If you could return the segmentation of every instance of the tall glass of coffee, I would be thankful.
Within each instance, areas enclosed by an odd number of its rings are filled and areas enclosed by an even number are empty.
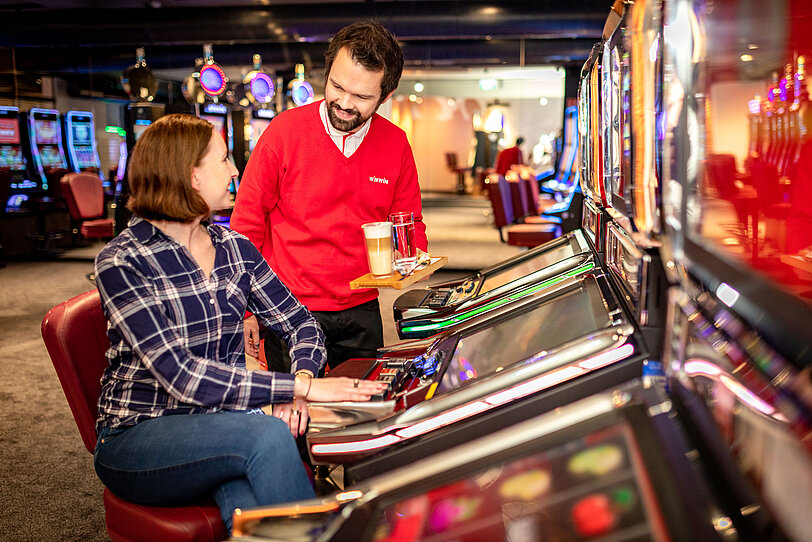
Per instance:
[[[392,246],[392,222],[375,222],[362,225],[366,244],[366,249],[369,265],[371,275],[376,278],[381,278],[390,276],[392,272],[393,251]]]

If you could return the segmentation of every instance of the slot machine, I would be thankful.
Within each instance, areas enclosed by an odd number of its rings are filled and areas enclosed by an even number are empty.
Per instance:
[[[570,106],[565,109],[562,151],[561,158],[559,162],[559,169],[554,178],[541,184],[541,189],[548,192],[559,192],[568,191],[572,186],[577,184],[578,172],[579,172],[578,161],[578,139],[577,134],[578,106]]]
[[[129,157],[135,144],[142,134],[152,123],[165,114],[165,105],[153,102],[158,89],[158,82],[146,62],[144,48],[138,47],[136,51],[136,63],[125,70],[121,77],[122,87],[133,102],[123,107],[123,113],[125,128],[125,140],[121,150],[114,189],[115,207],[114,211],[115,225],[115,234],[119,233],[125,229],[131,214],[126,206],[129,195],[129,189],[126,171]]]
[[[711,476],[708,469],[731,463],[730,455],[704,449],[696,443],[715,442],[714,435],[693,434],[694,428],[670,416],[670,400],[655,389],[632,383],[614,390],[597,394],[429,457],[416,458],[413,463],[317,499],[239,511],[234,517],[233,540],[404,541],[456,540],[470,542],[501,540],[608,540],[674,542],[720,542],[733,539],[787,541],[777,530],[777,522],[741,476],[726,472]]]
[[[810,341],[812,337],[812,278],[809,200],[812,151],[807,135],[801,143],[797,165],[787,178],[791,203],[786,212],[777,212],[769,195],[778,181],[771,158],[764,160],[770,168],[752,162],[747,176],[739,179],[743,189],[754,190],[758,197],[731,197],[720,190],[719,169],[713,169],[714,150],[724,142],[735,160],[745,157],[749,146],[745,137],[735,137],[748,122],[746,91],[760,83],[765,85],[782,65],[812,52],[812,6],[802,2],[787,3],[778,15],[771,6],[728,1],[709,11],[699,2],[680,0],[669,3],[664,15],[668,32],[663,44],[667,120],[663,140],[665,239],[662,254],[674,284],[668,304],[669,324],[663,358],[672,372],[671,385],[680,416],[688,420],[697,412],[704,412],[721,448],[733,454],[734,462],[726,468],[743,474],[779,523],[781,533],[791,540],[809,540],[812,527],[812,392]],[[736,43],[755,44],[746,69],[731,73],[725,58],[739,54]],[[761,22],[772,16],[776,30],[790,39],[767,40]],[[742,97],[740,107],[723,109],[718,102],[738,93]],[[747,235],[739,229],[739,215],[751,216],[756,225]],[[800,84],[797,120],[804,117],[805,85]],[[721,36],[709,30],[734,20],[731,33]],[[796,228],[800,236],[795,247],[781,239]],[[782,137],[778,134],[772,153],[777,155]],[[785,104],[779,103],[771,113],[777,113]],[[779,94],[772,103],[785,101]]]
[[[311,84],[305,79],[304,70],[304,64],[295,64],[295,77],[288,83],[287,90],[287,94],[294,107],[308,104],[313,102],[315,98],[315,93]]]
[[[204,53],[203,64],[199,67],[197,80],[199,87],[206,99],[194,101],[195,113],[198,117],[209,122],[217,133],[221,135],[228,149],[229,159],[233,162],[234,143],[232,117],[229,107],[220,101],[227,89],[228,79],[223,68],[214,61],[211,43],[204,45]],[[237,181],[233,181],[229,188],[233,197],[237,191]],[[219,222],[228,223],[228,217],[220,217]]]
[[[42,189],[39,177],[32,174],[29,161],[25,158],[21,134],[21,123],[19,109],[11,106],[0,106],[0,171],[9,178],[9,201],[0,202],[8,211],[15,211],[25,207],[25,203],[32,194],[38,194]]]
[[[84,111],[67,111],[64,124],[66,149],[70,168],[75,172],[87,171],[97,173],[102,180],[102,184],[106,191],[112,191],[110,180],[106,179],[101,169],[101,164],[98,152],[93,113]]]
[[[262,69],[262,63],[260,54],[254,54],[252,60],[252,70],[245,75],[242,82],[245,96],[251,106],[251,113],[248,123],[246,139],[248,140],[248,155],[252,152],[260,137],[276,114],[273,106],[276,89],[273,77]]]
[[[57,110],[36,108],[31,108],[25,116],[25,122],[29,144],[28,153],[33,165],[32,172],[37,179],[36,181],[43,192],[48,192],[53,173],[67,169],[67,160],[65,155],[62,137],[61,116]]]
[[[594,251],[602,256],[604,252],[605,228],[608,218],[605,208],[607,199],[604,184],[603,165],[603,134],[601,128],[601,78],[603,43],[596,43],[593,48],[582,70],[578,94],[579,116],[580,175],[581,188],[584,195],[582,218],[582,228]]]

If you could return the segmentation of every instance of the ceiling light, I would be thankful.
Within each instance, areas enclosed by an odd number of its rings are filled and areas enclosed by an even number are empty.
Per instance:
[[[741,61],[745,62],[749,62],[753,61],[753,56],[749,54],[742,54],[740,57]]]
[[[544,106],[548,105],[549,101],[547,97],[542,96],[539,100],[539,104],[542,106]]]
[[[424,90],[424,86],[422,82],[416,82],[413,87],[415,92],[421,92]]]
[[[498,85],[498,80],[491,78],[484,78],[479,80],[479,86],[481,90],[486,91],[491,91],[495,89]]]

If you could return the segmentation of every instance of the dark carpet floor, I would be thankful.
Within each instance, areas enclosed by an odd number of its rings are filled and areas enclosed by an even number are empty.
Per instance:
[[[40,335],[40,323],[46,312],[59,303],[92,288],[85,275],[92,270],[92,258],[102,245],[97,245],[68,251],[46,260],[7,262],[0,272],[0,425],[0,541],[86,541],[107,540],[102,501],[102,485],[95,476],[91,456],[85,449]],[[520,250],[501,244],[493,226],[487,201],[472,199],[461,205],[444,201],[426,202],[425,215],[432,254],[449,256],[448,268],[435,274],[431,282],[448,280],[508,258]],[[381,302],[387,345],[396,340],[391,311],[392,302],[402,291],[382,291]],[[423,288],[427,283],[418,283],[415,287]]]

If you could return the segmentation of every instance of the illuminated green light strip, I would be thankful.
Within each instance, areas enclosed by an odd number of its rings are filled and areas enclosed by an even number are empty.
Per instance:
[[[588,262],[570,271],[523,290],[521,290],[509,296],[495,300],[483,306],[458,315],[452,316],[445,321],[429,324],[404,327],[402,331],[408,333],[443,329],[479,315],[483,313],[520,299],[580,274],[590,271],[595,267],[594,262]]]

